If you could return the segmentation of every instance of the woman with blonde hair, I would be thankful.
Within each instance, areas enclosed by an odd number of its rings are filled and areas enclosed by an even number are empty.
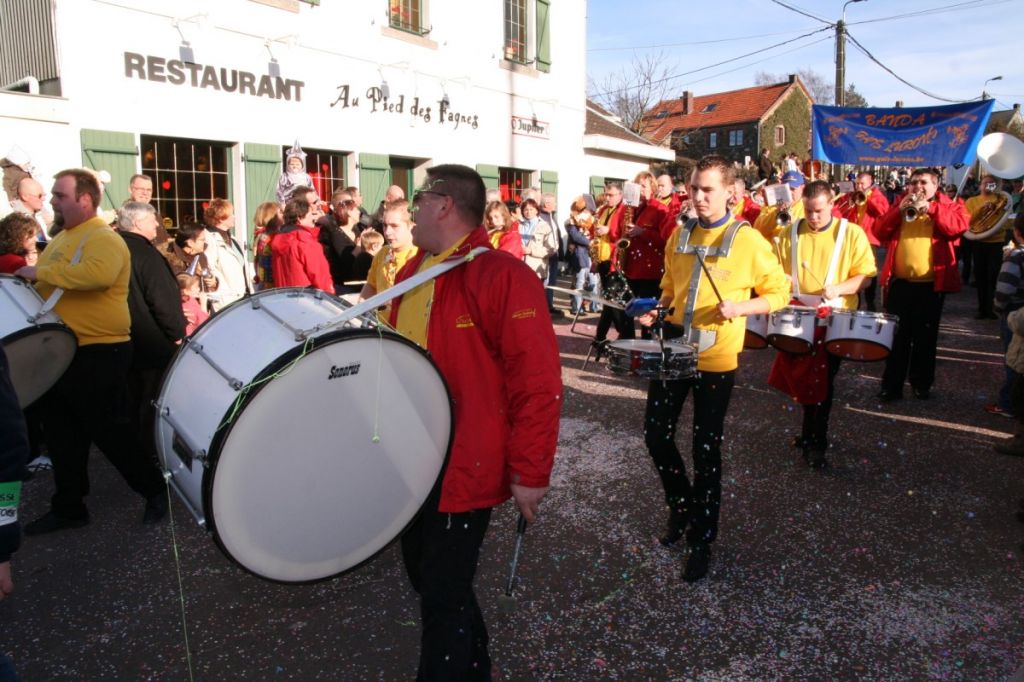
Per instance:
[[[531,198],[523,201],[520,206],[523,219],[519,224],[519,231],[522,241],[524,257],[524,261],[538,276],[542,282],[546,282],[549,264],[548,258],[557,251],[557,244],[554,233],[550,225],[539,217],[539,205],[536,200]]]
[[[523,259],[523,246],[518,227],[506,205],[500,201],[492,201],[485,207],[485,224],[492,246],[499,250],[507,251],[519,259]]]
[[[270,244],[274,235],[279,231],[283,223],[282,211],[279,204],[272,202],[263,202],[257,208],[254,215],[254,235],[253,246],[255,275],[254,282],[257,290],[269,289],[274,287],[271,264],[271,253]]]
[[[249,289],[246,273],[246,260],[243,247],[230,234],[235,225],[234,207],[227,199],[214,198],[204,212],[204,222],[207,230],[206,255],[211,274],[217,279],[217,291],[209,296],[212,310],[216,312],[246,295]]]

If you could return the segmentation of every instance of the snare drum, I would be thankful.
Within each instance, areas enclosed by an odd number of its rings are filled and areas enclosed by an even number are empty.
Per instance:
[[[797,355],[808,354],[813,351],[814,336],[817,320],[817,312],[815,308],[803,306],[788,306],[770,314],[768,328],[768,343],[778,350]]]
[[[9,360],[11,380],[22,408],[28,407],[50,389],[70,366],[78,346],[76,336],[52,310],[37,320],[33,319],[43,307],[44,301],[30,284],[12,275],[0,274],[0,341]]]
[[[894,315],[867,311],[847,310],[834,310],[828,321],[825,344],[828,352],[841,358],[856,361],[878,361],[886,359],[891,352],[898,323],[898,317]]]
[[[322,292],[306,289],[271,289],[233,303],[206,322],[180,349],[166,375],[157,404],[157,448],[173,488],[227,556],[252,573],[270,580],[292,583],[323,579],[354,568],[388,546],[414,518],[443,471],[452,432],[452,412],[446,384],[428,356],[414,343],[377,327],[369,315],[341,328],[323,329],[348,308],[346,302]],[[319,329],[304,339],[301,331]]]
[[[746,316],[746,328],[744,340],[744,349],[765,349],[768,345],[767,337],[768,331],[769,315],[762,313]]]
[[[695,374],[697,361],[695,349],[691,346],[675,341],[665,341],[664,345],[669,354],[666,362],[659,342],[654,339],[632,339],[612,342],[608,348],[608,364],[610,371],[616,374],[633,376],[656,380],[677,380],[691,377]]]

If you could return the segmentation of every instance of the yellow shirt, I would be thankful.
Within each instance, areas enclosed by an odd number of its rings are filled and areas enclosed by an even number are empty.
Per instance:
[[[418,247],[410,246],[400,252],[394,252],[387,244],[374,255],[367,277],[367,284],[379,293],[393,286],[397,273],[406,263],[413,256],[418,252]],[[385,323],[390,318],[391,302],[389,301],[382,309],[378,310],[378,318]]]
[[[428,325],[434,294],[434,280],[430,280],[403,295],[396,322],[396,331],[426,350],[428,346]],[[469,235],[465,235],[443,253],[424,257],[417,271],[421,272],[447,259],[465,240]]]
[[[131,321],[127,302],[130,274],[130,254],[123,238],[110,228],[102,219],[95,217],[70,229],[62,230],[39,256],[36,290],[45,299],[58,287],[65,290],[54,310],[77,336],[80,345],[129,342]],[[79,245],[85,241],[80,261],[74,265],[70,263]]]
[[[774,237],[779,235],[785,228],[778,226],[776,218],[781,206],[777,204],[773,206],[764,207],[761,211],[754,224],[754,228],[758,230],[767,240],[773,241]],[[793,223],[805,218],[804,210],[804,206],[802,201],[797,201],[788,209]]]
[[[993,203],[1001,198],[1001,195],[994,194],[988,195],[977,195],[966,200],[965,205],[968,212],[971,216],[972,222],[986,204]],[[1002,229],[996,230],[993,235],[981,240],[976,240],[980,243],[997,243],[1001,244],[1007,240],[1006,231],[1007,224]]]
[[[821,293],[838,235],[839,218],[833,218],[831,226],[819,232],[813,231],[805,219],[799,223],[797,265],[791,263],[792,250],[791,245],[792,229],[783,230],[780,236],[779,248],[785,272],[790,275],[797,270],[801,294],[817,295]],[[875,262],[865,231],[855,224],[848,223],[832,283],[838,284],[858,275],[873,276],[877,273]],[[842,309],[856,309],[858,305],[858,294],[849,294],[842,297]],[[805,261],[810,269],[801,266]]]
[[[931,219],[923,210],[915,221],[903,222],[900,230],[900,234],[894,260],[894,277],[912,282],[930,282],[934,280],[932,244],[933,224]]]
[[[706,263],[723,298],[737,302],[748,300],[752,289],[768,302],[772,311],[782,308],[789,301],[790,283],[769,244],[753,229],[742,227],[737,231],[729,257],[706,257]],[[695,329],[714,330],[717,335],[714,344],[698,356],[698,370],[721,372],[734,370],[738,367],[737,357],[743,346],[746,321],[742,316],[722,323],[717,315],[718,300],[706,276],[702,276],[697,296],[692,325]],[[666,319],[680,325],[685,311],[691,274],[700,265],[694,254],[675,254],[683,228],[676,227],[665,246],[665,273],[661,281],[662,295],[671,295],[674,312]],[[729,222],[717,228],[695,227],[690,238],[691,245],[715,246],[720,244],[727,228],[735,220],[731,216]]]

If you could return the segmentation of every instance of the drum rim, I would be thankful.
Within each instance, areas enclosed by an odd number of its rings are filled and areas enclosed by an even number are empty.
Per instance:
[[[419,517],[422,511],[422,507],[393,539],[362,561],[342,571],[324,577],[307,580],[281,580],[257,573],[240,562],[225,546],[221,539],[213,509],[213,485],[220,459],[221,450],[237,421],[226,421],[232,412],[240,412],[267,386],[272,385],[272,381],[260,382],[259,380],[282,369],[302,354],[354,337],[372,337],[385,336],[418,350],[435,370],[444,388],[449,408],[450,424],[448,441],[443,462],[438,475],[425,499],[424,505],[431,501],[434,492],[441,485],[449,463],[455,432],[455,411],[450,389],[444,376],[428,352],[407,338],[389,330],[360,328],[341,328],[308,339],[311,345],[299,344],[287,350],[260,371],[252,380],[255,386],[236,407],[233,401],[228,407],[223,420],[229,425],[215,432],[208,449],[209,474],[201,480],[202,507],[207,527],[221,553],[247,573],[272,583],[291,585],[314,584],[337,578],[368,564],[398,541]]]
[[[10,344],[24,339],[40,331],[52,331],[65,332],[73,341],[72,351],[66,364],[55,382],[51,385],[37,397],[24,405],[20,405],[21,409],[26,409],[37,403],[57,384],[73,362],[79,348],[77,336],[67,325],[61,322],[48,322],[34,324],[17,330],[0,339],[0,345],[6,349]]]
[[[882,361],[892,353],[892,349],[877,341],[862,339],[856,339],[857,343],[862,343],[885,349],[887,352],[886,356],[877,360],[871,360],[858,358],[843,354],[837,353],[830,349],[830,345],[833,344],[853,340],[849,338],[835,339],[831,341],[825,340],[824,344],[826,352],[845,361],[869,363]]]

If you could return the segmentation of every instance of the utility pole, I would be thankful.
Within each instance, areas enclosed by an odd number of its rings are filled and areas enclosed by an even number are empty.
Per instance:
[[[835,80],[835,105],[841,107],[845,105],[845,20],[840,19],[835,26],[836,35]]]

